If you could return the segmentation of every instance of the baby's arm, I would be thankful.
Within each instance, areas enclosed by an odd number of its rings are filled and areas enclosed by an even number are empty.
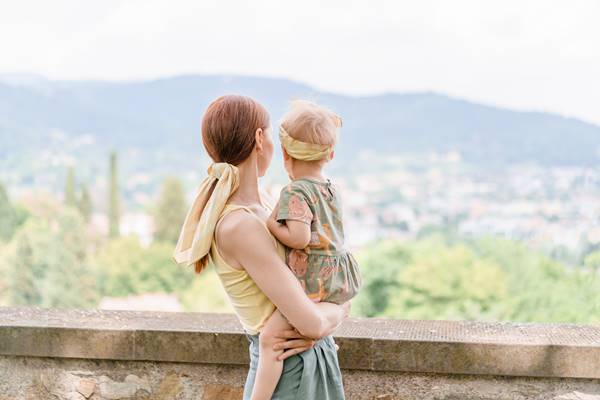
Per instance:
[[[309,205],[309,196],[302,187],[298,186],[296,182],[292,182],[282,190],[278,203],[267,222],[268,227],[272,234],[282,243],[288,247],[294,249],[303,249],[308,246],[311,238],[311,225],[313,218],[313,213]]]
[[[259,338],[259,356],[258,367],[251,398],[251,400],[269,400],[272,396],[283,370],[283,361],[279,361],[279,356],[283,354],[283,350],[274,350],[274,345],[282,340],[276,336],[282,332],[293,328],[278,310],[276,310],[267,321],[260,333]]]
[[[297,249],[303,249],[307,247],[310,241],[311,236],[310,225],[306,224],[306,223],[294,220],[286,220],[286,224],[279,223],[277,220],[277,207],[267,222],[267,225],[272,234],[283,244],[290,248]]]

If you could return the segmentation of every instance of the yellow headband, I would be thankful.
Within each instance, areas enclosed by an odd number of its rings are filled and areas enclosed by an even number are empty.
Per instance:
[[[288,154],[294,159],[306,161],[316,161],[324,159],[330,156],[333,151],[334,146],[309,143],[300,141],[291,137],[282,126],[280,126],[279,135],[282,145]]]
[[[238,168],[228,163],[215,163],[210,166],[208,170],[209,175],[202,183],[195,199],[186,216],[173,256],[174,260],[180,264],[188,265],[200,263],[203,258],[208,255],[213,240],[215,228],[219,218],[229,198],[237,188],[239,184],[239,175]]]

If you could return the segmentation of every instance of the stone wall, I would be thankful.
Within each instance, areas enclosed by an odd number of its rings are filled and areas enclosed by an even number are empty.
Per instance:
[[[43,310],[35,308],[0,308],[0,400],[23,399],[115,400],[120,399],[240,399],[248,362],[247,342],[234,316],[213,314]],[[345,323],[336,336],[348,399],[448,400],[569,399],[600,399],[600,327],[568,325],[508,324],[435,321],[405,321],[353,319]]]

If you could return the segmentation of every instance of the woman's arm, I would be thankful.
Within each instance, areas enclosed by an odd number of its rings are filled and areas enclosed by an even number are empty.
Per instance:
[[[329,303],[313,303],[306,295],[297,279],[281,259],[277,253],[272,239],[261,222],[254,217],[244,212],[233,212],[223,219],[217,230],[217,242],[226,261],[235,260],[233,264],[243,266],[254,281],[288,320],[302,335],[316,339],[326,336],[334,331],[342,323],[347,311],[344,307]]]

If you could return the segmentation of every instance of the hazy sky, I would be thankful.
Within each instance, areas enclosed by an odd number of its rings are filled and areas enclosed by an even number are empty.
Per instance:
[[[52,78],[71,79],[85,78],[119,80],[156,78],[186,73],[246,74],[292,78],[325,90],[351,94],[431,90],[469,99],[513,108],[551,111],[588,120],[600,124],[600,0],[579,0],[419,1],[282,0],[254,1],[100,0],[96,1],[66,0],[0,0],[0,73],[38,73]]]

